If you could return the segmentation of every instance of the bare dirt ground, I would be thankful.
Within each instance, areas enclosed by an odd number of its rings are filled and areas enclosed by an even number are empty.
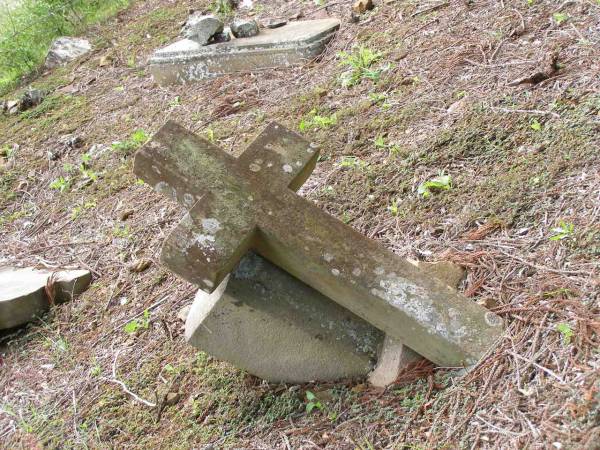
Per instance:
[[[381,1],[355,25],[346,21],[323,57],[303,67],[238,74],[185,86],[156,87],[143,67],[151,50],[174,39],[190,8],[203,9],[207,2],[152,0],[135,3],[113,20],[88,32],[96,48],[88,58],[39,77],[32,84],[48,91],[48,98],[32,111],[0,118],[0,257],[6,262],[49,267],[89,267],[96,277],[91,288],[74,302],[57,307],[40,321],[0,337],[0,448],[250,448],[254,449],[491,448],[600,448],[600,263],[600,4],[594,0],[560,1]],[[132,176],[131,155],[140,143],[170,118],[237,154],[270,120],[277,120],[322,146],[322,158],[302,193],[335,216],[402,255],[423,260],[452,260],[468,269],[462,292],[501,314],[507,324],[505,337],[470,374],[424,365],[409,370],[387,391],[372,390],[361,381],[296,386],[267,384],[184,344],[178,311],[192,301],[195,287],[173,277],[157,262],[161,243],[183,212]],[[349,15],[349,2],[335,2],[327,9],[310,2],[258,2],[254,4],[255,17],[288,17],[301,11],[306,18]],[[355,69],[354,86],[341,87],[340,75],[350,69],[338,52],[359,53],[358,46],[380,54],[369,67]],[[417,186],[442,173],[452,176],[452,187],[423,199]],[[306,413],[306,390],[316,393],[322,407]],[[131,263],[149,258],[151,267],[140,273],[129,270]],[[72,149],[63,142],[69,133],[83,138],[83,145]]]

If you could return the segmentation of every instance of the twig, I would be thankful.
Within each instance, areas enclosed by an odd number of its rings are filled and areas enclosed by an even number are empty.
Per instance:
[[[411,18],[415,17],[419,15],[434,11],[441,8],[448,6],[449,6],[449,2],[444,2],[439,4],[414,12],[410,17]]]
[[[535,115],[550,115],[556,118],[560,118],[560,115],[552,111],[538,110],[532,110],[514,109],[494,107],[489,108],[494,112],[511,113],[519,113]]]
[[[130,390],[128,388],[125,383],[117,378],[116,369],[117,371],[117,362],[119,354],[121,350],[119,349],[116,353],[113,363],[112,370],[112,374],[113,378],[101,377],[106,381],[120,385],[123,391],[129,395],[135,400],[145,405],[153,408],[157,406],[157,404],[148,401],[142,398]]]
[[[558,380],[561,384],[565,384],[565,381],[555,373],[549,369],[545,367],[540,365],[533,361],[513,352],[507,352],[510,354],[515,357],[531,364]]]

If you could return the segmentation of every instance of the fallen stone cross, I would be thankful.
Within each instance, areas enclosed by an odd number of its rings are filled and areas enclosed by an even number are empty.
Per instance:
[[[135,155],[134,172],[156,189],[183,204],[189,211],[163,245],[162,260],[173,271],[211,294],[238,264],[241,258],[251,250],[383,332],[396,342],[402,343],[436,364],[447,367],[473,366],[502,334],[502,319],[457,293],[443,282],[362,235],[295,193],[308,177],[317,162],[318,150],[299,136],[274,123],[268,126],[238,159],[170,121]]]
[[[246,33],[238,34],[243,37],[210,45],[191,39],[183,39],[156,51],[149,60],[149,70],[156,82],[162,85],[177,83],[184,83],[231,73],[276,67],[283,67],[305,63],[322,53],[325,47],[339,27],[340,23],[338,19],[321,19],[295,22],[273,29],[266,29],[256,36]],[[237,23],[231,30],[237,30]]]

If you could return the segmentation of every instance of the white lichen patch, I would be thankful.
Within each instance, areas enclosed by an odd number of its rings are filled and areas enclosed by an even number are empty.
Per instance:
[[[356,267],[358,268],[354,268],[352,272],[352,275],[356,277],[360,276],[362,272],[360,268]]]
[[[152,171],[159,175],[161,175],[161,171],[159,167],[155,165],[152,165],[151,167]]]
[[[293,171],[293,167],[291,165],[287,164],[286,164],[282,166],[284,173],[292,173]]]
[[[300,167],[302,166],[302,162],[300,161],[296,161],[296,166]]]
[[[191,244],[199,247],[205,250],[214,250],[215,248],[214,246],[215,238],[213,235],[196,233],[193,237]]]
[[[249,169],[253,172],[259,172],[261,170],[261,166],[255,163],[251,163],[249,166]]]
[[[382,267],[377,267],[374,271],[375,274],[379,276],[380,276],[384,275],[385,271],[386,270]]]
[[[157,192],[162,194],[174,200],[178,199],[177,198],[177,193],[175,189],[167,183],[163,181],[159,181],[154,187],[154,188]]]
[[[436,334],[448,340],[459,340],[464,335],[465,331],[460,322],[460,318],[453,320],[448,324],[443,316],[437,309],[425,289],[412,283],[408,280],[391,273],[379,282],[380,289],[374,287],[371,291],[372,294],[384,300],[394,307],[399,309],[414,319],[432,334]]]
[[[195,199],[193,195],[189,193],[185,193],[183,197],[183,205],[187,208],[189,209],[190,208],[195,204]]]
[[[211,288],[215,285],[214,284],[211,280],[208,279],[204,279],[202,280],[205,285],[210,288]]]
[[[202,226],[204,231],[209,234],[212,235],[216,234],[221,228],[221,224],[220,223],[217,219],[213,218],[204,218],[206,219],[202,219]]]
[[[330,262],[333,261],[334,257],[334,256],[328,253],[325,253],[323,256],[323,257],[326,262]]]
[[[339,270],[334,268],[334,269],[331,270],[331,272],[335,277],[336,275],[336,277],[340,275],[340,271]]]

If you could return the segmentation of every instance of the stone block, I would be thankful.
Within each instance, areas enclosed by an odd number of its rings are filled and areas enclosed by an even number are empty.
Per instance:
[[[91,272],[84,270],[51,272],[46,270],[38,270],[30,268],[18,268],[8,267],[0,269],[0,329],[7,329],[22,325],[45,313],[52,303],[60,303],[68,301],[85,290],[91,282]]]
[[[189,343],[219,359],[227,361],[254,375],[272,382],[302,383],[312,381],[332,381],[344,378],[364,377],[374,366],[378,349],[383,344],[383,333],[368,323],[300,281],[275,266],[260,256],[250,253],[243,258],[237,268],[210,294],[199,290],[186,320],[186,337]]]
[[[338,19],[321,19],[308,21],[294,22],[276,29],[265,29],[257,36],[238,39],[206,46],[189,39],[184,39],[155,52],[149,61],[149,70],[157,83],[163,85],[188,82],[221,75],[274,67],[285,67],[304,63],[320,54],[324,49],[326,43],[332,38],[340,23]]]

